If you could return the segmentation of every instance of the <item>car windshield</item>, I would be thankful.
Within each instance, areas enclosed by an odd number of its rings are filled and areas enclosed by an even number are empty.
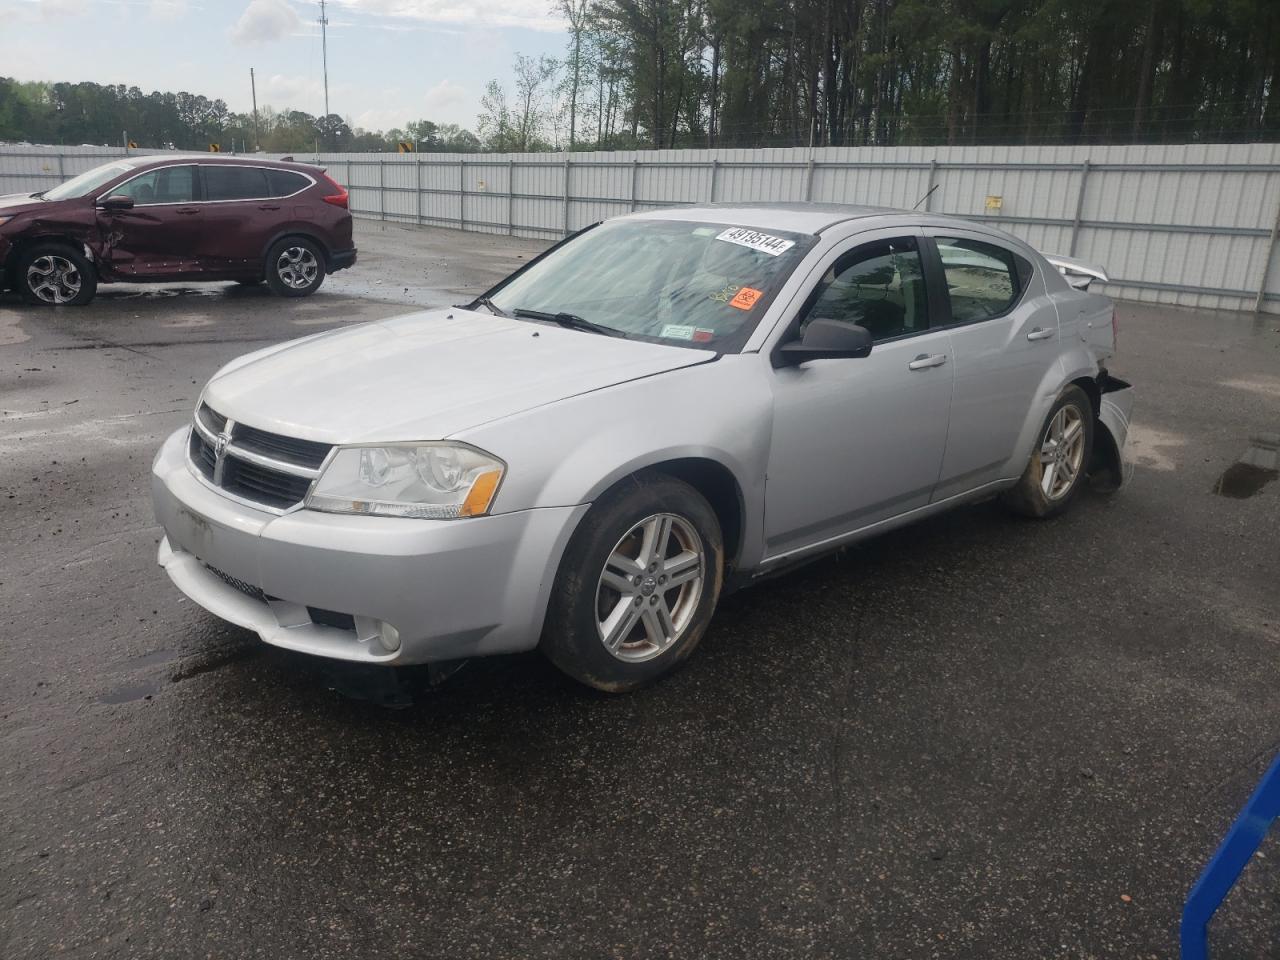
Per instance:
[[[573,238],[491,292],[487,301],[504,313],[583,327],[593,325],[605,333],[727,352],[739,348],[759,320],[771,297],[814,241],[810,235],[721,224],[672,220],[623,220],[604,223]]]
[[[110,180],[133,169],[131,165],[122,161],[116,161],[93,168],[43,193],[42,198],[53,201],[83,197]]]

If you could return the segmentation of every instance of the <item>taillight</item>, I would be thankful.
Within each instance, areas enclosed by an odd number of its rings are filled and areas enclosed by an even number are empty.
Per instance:
[[[1113,304],[1111,312],[1112,342],[1112,348],[1114,352],[1118,347],[1118,325],[1117,314],[1115,306]]]
[[[323,196],[322,199],[327,203],[345,209],[349,208],[349,191],[332,178],[326,174],[322,174],[323,179],[329,183],[337,192]]]

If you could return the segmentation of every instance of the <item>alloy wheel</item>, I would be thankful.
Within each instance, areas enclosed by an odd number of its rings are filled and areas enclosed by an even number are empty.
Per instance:
[[[598,582],[596,597],[597,630],[601,641],[612,656],[627,662],[641,662],[657,657],[679,640],[692,621],[702,595],[706,563],[703,541],[688,520],[673,514],[663,513],[650,516],[635,524],[618,542],[609,555]]]
[[[82,283],[80,272],[76,265],[68,258],[51,254],[46,254],[34,259],[28,267],[26,277],[28,286],[32,294],[43,302],[53,304],[65,304],[71,302],[80,294]]]
[[[1085,438],[1085,427],[1081,411],[1073,404],[1069,403],[1058,410],[1050,422],[1042,441],[1039,452],[1041,471],[1040,487],[1045,497],[1050,501],[1060,500],[1070,491],[1083,466]]]
[[[319,272],[319,263],[312,251],[302,246],[291,246],[282,251],[277,261],[276,267],[279,278],[286,286],[296,289],[303,289],[313,284]]]

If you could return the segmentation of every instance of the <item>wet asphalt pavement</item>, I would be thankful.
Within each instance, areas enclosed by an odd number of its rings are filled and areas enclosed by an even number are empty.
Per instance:
[[[149,461],[163,436],[188,420],[199,386],[218,365],[255,346],[474,293],[542,247],[536,242],[360,224],[361,264],[302,302],[220,284],[188,289],[109,288],[87,309],[33,312],[0,297],[0,957],[492,958],[497,957],[1173,957],[1181,899],[1280,743],[1280,482],[1253,475],[1213,492],[1256,434],[1280,431],[1280,319],[1122,305],[1117,373],[1138,385],[1132,485],[1116,497],[1086,496],[1058,522],[1022,522],[985,503],[892,534],[727,600],[698,652],[678,675],[643,693],[612,699],[576,688],[534,654],[474,662],[437,689],[423,673],[356,672],[276,650],[184,601],[153,561],[159,534],[148,500]],[[1221,957],[1280,956],[1280,842],[1269,840],[1220,914],[1213,939]]]

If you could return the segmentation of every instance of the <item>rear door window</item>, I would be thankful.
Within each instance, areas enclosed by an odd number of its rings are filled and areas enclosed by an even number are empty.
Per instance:
[[[310,185],[310,180],[299,173],[274,169],[266,171],[270,187],[272,197],[278,198],[290,196],[303,190]]]
[[[997,245],[975,240],[940,236],[935,238],[949,294],[953,321],[959,323],[979,321],[1002,315],[1014,305],[1030,278],[1030,265],[1023,261],[1025,269],[1019,269],[1020,258],[1011,251]]]
[[[220,201],[266,199],[273,196],[266,176],[267,171],[261,168],[224,165],[208,165],[203,167],[203,176],[207,201]]]

